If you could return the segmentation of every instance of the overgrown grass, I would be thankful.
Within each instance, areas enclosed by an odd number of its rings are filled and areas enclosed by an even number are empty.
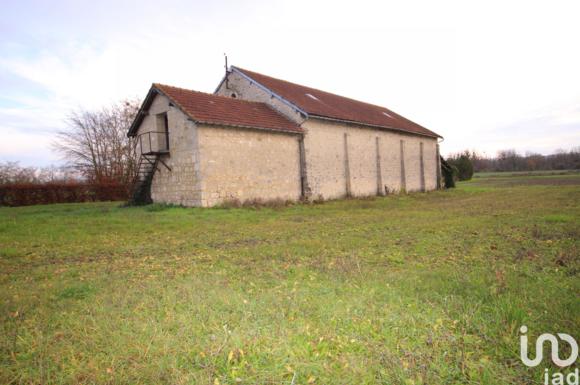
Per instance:
[[[519,360],[519,326],[528,325],[530,338],[545,332],[566,332],[577,337],[580,329],[579,290],[580,184],[553,185],[544,183],[505,184],[479,179],[451,191],[271,208],[193,209],[164,206],[120,208],[118,203],[74,204],[0,209],[0,383],[292,384],[541,384],[544,366],[529,370]]]

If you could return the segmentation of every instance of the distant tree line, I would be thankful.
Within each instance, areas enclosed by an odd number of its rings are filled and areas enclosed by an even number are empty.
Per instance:
[[[66,166],[55,166],[39,167],[21,166],[19,162],[8,162],[0,162],[0,186],[16,184],[50,184],[61,183],[78,182],[84,179],[76,171]]]
[[[567,170],[571,169],[576,170],[580,169],[580,145],[568,151],[562,150],[558,150],[554,153],[549,155],[545,155],[529,152],[523,155],[512,149],[499,151],[495,157],[484,155],[474,151],[465,150],[459,153],[453,154],[446,159],[450,164],[457,168],[458,180],[466,180],[470,179],[473,172],[502,172],[552,170]]]

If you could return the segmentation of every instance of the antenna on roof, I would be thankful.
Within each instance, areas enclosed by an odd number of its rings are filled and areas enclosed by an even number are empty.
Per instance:
[[[225,65],[225,85],[226,89],[229,89],[228,75],[230,72],[228,66],[228,60],[227,55],[228,54],[224,53]]]

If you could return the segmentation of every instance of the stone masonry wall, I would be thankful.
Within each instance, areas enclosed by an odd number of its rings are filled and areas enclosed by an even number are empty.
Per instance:
[[[401,172],[400,141],[404,140],[404,150],[406,191],[421,191],[420,164],[420,143],[423,142],[423,151],[425,183],[425,191],[436,189],[436,139],[411,135],[316,119],[310,119],[301,126],[306,130],[305,143],[308,183],[314,198],[334,199],[347,196],[347,174],[345,164],[345,133],[348,151],[348,161],[350,180],[350,191],[352,196],[364,196],[375,195],[379,192],[377,160],[377,136],[379,140],[381,194],[385,194],[385,186],[389,193],[401,191]]]
[[[242,202],[247,200],[258,199],[265,201],[277,199],[290,200],[299,200],[301,193],[298,135],[271,132],[259,130],[202,125],[198,127],[199,150],[201,155],[200,172],[203,192],[201,202],[201,206],[214,206],[228,200],[238,200]]]
[[[149,131],[161,131],[157,126],[157,114],[167,113],[169,133],[169,154],[160,158],[171,168],[171,172],[160,163],[154,175],[151,188],[151,195],[154,202],[176,204],[188,206],[201,206],[201,185],[199,175],[199,156],[197,140],[197,127],[186,115],[177,108],[169,105],[169,99],[163,95],[157,95],[151,105],[148,114],[144,119],[137,133],[138,135]]]

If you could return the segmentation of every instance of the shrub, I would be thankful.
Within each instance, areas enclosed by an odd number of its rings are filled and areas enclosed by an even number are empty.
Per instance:
[[[444,187],[448,189],[449,188],[454,188],[455,186],[455,179],[457,174],[457,170],[454,166],[449,163],[442,157],[440,157],[441,165],[441,170],[443,175],[444,181]]]
[[[128,196],[128,190],[126,186],[116,183],[92,183],[72,182],[70,183],[19,184],[0,185],[0,206],[19,206],[43,204],[84,202],[91,201],[107,201],[126,200]]]
[[[456,158],[449,159],[448,162],[457,169],[457,176],[460,181],[464,181],[469,180],[472,178],[474,171],[472,162],[468,155],[463,154]]]

